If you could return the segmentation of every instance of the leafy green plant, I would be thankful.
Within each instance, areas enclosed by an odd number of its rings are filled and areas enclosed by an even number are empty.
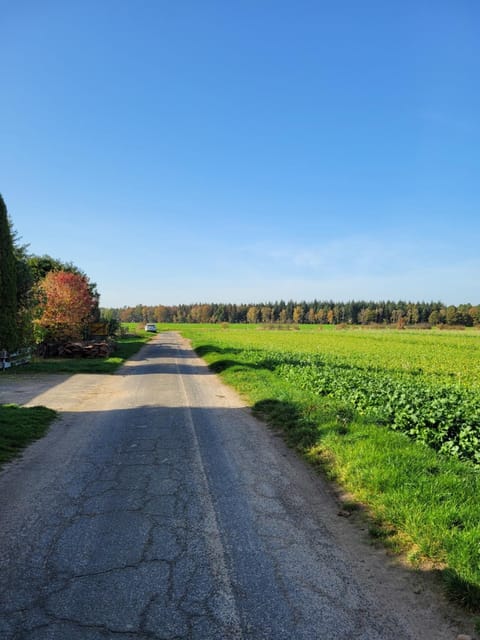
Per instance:
[[[328,395],[342,400],[375,421],[401,431],[441,452],[480,464],[480,393],[457,386],[448,386],[430,383],[413,373],[399,373],[368,370],[327,359],[313,359],[299,358],[296,362],[290,357],[285,363],[279,355],[276,372],[290,382],[319,395]]]

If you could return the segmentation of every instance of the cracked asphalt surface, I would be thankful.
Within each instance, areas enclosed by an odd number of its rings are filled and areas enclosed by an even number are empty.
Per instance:
[[[158,335],[114,376],[76,376],[62,379],[29,402],[53,407],[62,414],[45,438],[29,447],[23,458],[9,465],[0,476],[0,637],[4,640],[95,640],[192,639],[305,640],[309,639],[412,640],[418,636],[401,608],[387,611],[376,593],[362,581],[348,552],[342,549],[331,522],[335,506],[312,473],[272,432],[253,418],[236,395],[219,382],[176,332]],[[453,637],[436,633],[432,638]]]

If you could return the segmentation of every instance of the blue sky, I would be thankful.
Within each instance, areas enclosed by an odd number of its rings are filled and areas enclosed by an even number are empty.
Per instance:
[[[362,0],[164,0],[0,1],[0,188],[14,225],[32,252],[75,262],[98,284],[102,306],[204,302],[256,302],[280,299],[374,299],[441,300],[448,304],[480,303],[480,5],[477,0]]]

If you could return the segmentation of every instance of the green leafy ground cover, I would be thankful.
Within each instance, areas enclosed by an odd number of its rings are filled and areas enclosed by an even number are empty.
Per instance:
[[[429,564],[440,572],[451,595],[476,611],[480,611],[480,474],[478,457],[480,382],[478,367],[480,351],[480,332],[323,330],[309,326],[298,331],[266,331],[250,326],[183,325],[181,330],[209,365],[249,400],[255,412],[274,426],[283,429],[288,441],[314,463],[318,464],[352,496],[350,507],[360,505],[369,513],[371,533],[393,549],[405,551],[413,563]]]
[[[458,384],[453,385],[431,380],[416,373],[403,373],[366,369],[358,364],[352,365],[323,356],[319,357],[290,359],[285,362],[276,355],[275,371],[291,383],[320,395],[335,397],[347,403],[373,421],[403,432],[441,452],[480,464],[480,393],[476,390],[464,388]]]

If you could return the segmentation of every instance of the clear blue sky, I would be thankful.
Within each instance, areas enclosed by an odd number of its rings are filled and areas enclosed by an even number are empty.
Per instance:
[[[0,189],[16,228],[32,252],[75,262],[99,285],[102,306],[204,302],[250,302],[280,299],[374,299],[443,300],[446,304],[480,303],[480,3],[476,0],[288,0],[42,0],[0,0]]]

